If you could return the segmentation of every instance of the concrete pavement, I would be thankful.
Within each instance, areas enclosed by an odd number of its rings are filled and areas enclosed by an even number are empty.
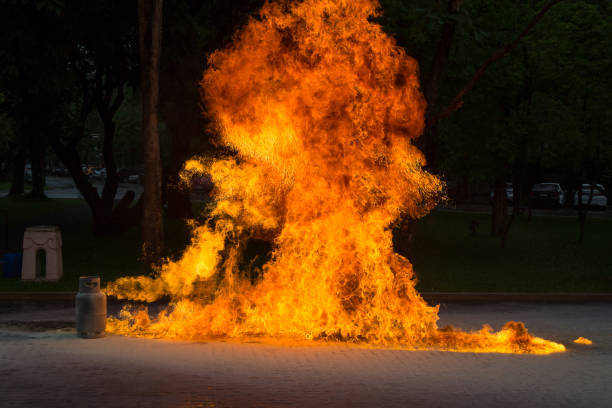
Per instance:
[[[610,376],[612,369],[612,304],[571,305],[499,303],[494,305],[442,304],[440,325],[450,324],[467,329],[478,329],[485,322],[497,329],[508,320],[523,320],[532,333],[567,344],[568,352],[546,356],[534,356],[370,349],[333,345],[309,347],[283,347],[254,343],[244,344],[218,341],[204,342],[189,342],[130,338],[115,336],[94,340],[77,339],[71,327],[35,330],[7,325],[8,321],[29,320],[35,322],[73,319],[74,310],[70,307],[46,308],[0,309],[0,407],[64,407],[69,406],[114,407],[492,407],[608,407],[612,402]],[[571,341],[579,336],[589,337],[595,343],[591,346],[574,345]]]

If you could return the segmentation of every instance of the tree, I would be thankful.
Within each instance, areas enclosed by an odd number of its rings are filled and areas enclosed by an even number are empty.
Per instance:
[[[1,1],[0,6],[3,11],[0,19],[0,71],[0,88],[3,94],[2,109],[11,119],[14,125],[16,139],[13,163],[13,182],[10,193],[14,195],[23,193],[23,172],[26,159],[29,155],[32,173],[32,189],[30,196],[36,198],[44,198],[44,159],[46,151],[45,121],[48,118],[45,105],[61,91],[62,76],[61,49],[50,46],[49,42],[54,43],[58,38],[57,16],[61,13],[64,7],[63,2],[54,2],[34,1],[22,4],[13,2]],[[60,83],[56,82],[48,83],[39,70],[43,65],[49,73],[58,74],[57,79]]]
[[[14,132],[14,123],[6,113],[0,111],[0,178],[6,180],[12,180],[10,188],[9,195],[21,195],[24,191],[24,180],[25,158],[24,150]],[[4,95],[0,92],[0,108],[5,101]]]
[[[160,117],[165,125],[169,141],[168,152],[163,170],[164,201],[167,205],[166,214],[171,217],[187,218],[191,216],[190,190],[177,180],[186,160],[196,155],[213,155],[217,154],[213,139],[215,135],[210,130],[201,103],[199,90],[196,84],[200,81],[207,62],[207,55],[231,40],[236,28],[245,23],[248,17],[263,4],[263,0],[235,0],[231,2],[175,0],[164,5],[162,52],[160,63]]]
[[[460,174],[470,177],[488,176],[496,187],[496,203],[492,215],[494,231],[505,239],[513,218],[506,215],[503,183],[511,180],[514,185],[513,214],[518,213],[520,198],[535,182],[558,181],[571,188],[584,183],[600,183],[597,179],[609,173],[610,164],[609,147],[610,99],[609,90],[612,85],[609,71],[610,57],[605,50],[610,48],[609,6],[597,1],[560,2],[549,13],[501,64],[491,65],[487,74],[483,75],[460,111],[441,122],[442,170],[452,174]],[[481,8],[474,22],[487,32],[491,43],[507,43],[517,25],[537,9],[531,9],[528,4],[514,3],[514,9],[510,5]],[[466,42],[463,48],[463,59],[453,58],[463,66],[478,61],[484,50]],[[450,82],[465,83],[466,74],[451,66],[448,77]],[[573,195],[571,190],[568,195],[571,201]]]
[[[135,219],[122,213],[134,197],[133,193],[126,195],[119,206],[114,206],[118,182],[113,148],[115,129],[114,116],[123,102],[125,89],[134,85],[138,64],[136,56],[135,7],[120,1],[93,1],[85,3],[66,0],[57,2],[10,3],[5,6],[7,12],[3,27],[7,30],[3,39],[7,43],[1,58],[4,63],[3,88],[9,96],[5,108],[15,123],[16,132],[25,145],[38,149],[44,158],[44,147],[47,141],[69,171],[77,187],[92,211],[95,232],[100,233],[118,230],[123,221]],[[102,147],[104,163],[107,169],[107,176],[101,195],[83,172],[79,146],[91,136],[86,124],[95,110],[103,124]],[[34,159],[32,169],[35,174]]]
[[[132,24],[135,18],[135,7],[116,2],[93,2],[72,4],[64,16],[73,39],[70,56],[67,66],[74,82],[74,95],[77,102],[70,105],[68,113],[63,116],[65,120],[55,126],[50,126],[49,136],[52,147],[72,176],[77,187],[92,210],[95,233],[114,232],[134,223],[134,214],[138,209],[127,210],[134,197],[134,192],[128,192],[121,200],[118,206],[114,204],[119,181],[114,153],[114,140],[116,132],[115,116],[124,101],[126,88],[135,86],[135,80],[138,69],[135,47],[136,34]],[[87,122],[94,108],[102,124],[102,156],[106,171],[106,176],[102,192],[98,192],[83,171],[78,146],[88,135]]]
[[[145,176],[144,177],[144,197],[142,227],[143,239],[143,254],[148,262],[158,260],[162,253],[164,245],[162,209],[161,169],[158,127],[159,68],[161,46],[162,0],[139,0],[138,7],[139,19],[139,37],[141,69],[141,86],[143,101],[143,143]]]

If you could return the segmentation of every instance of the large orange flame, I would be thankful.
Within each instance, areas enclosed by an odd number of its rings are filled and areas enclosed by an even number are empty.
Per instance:
[[[474,334],[436,327],[438,308],[428,306],[417,293],[411,263],[393,251],[390,226],[402,213],[417,219],[433,208],[443,188],[439,179],[423,170],[424,158],[413,142],[423,131],[425,102],[419,88],[417,63],[370,19],[379,13],[376,0],[305,0],[295,2],[279,1],[265,4],[257,18],[252,18],[228,48],[214,53],[201,83],[207,110],[217,124],[222,143],[238,151],[237,158],[209,162],[188,161],[185,172],[209,172],[215,184],[215,208],[209,221],[194,228],[192,243],[178,262],[167,262],[156,277],[121,278],[108,286],[107,293],[122,298],[150,301],[169,295],[172,305],[152,321],[146,311],[124,310],[120,318],[109,320],[110,332],[156,337],[189,339],[217,337],[347,341],[365,344],[470,351],[547,353],[565,350],[563,345],[530,336],[522,323],[510,322],[497,334],[486,326]],[[259,279],[246,279],[242,257],[246,241],[255,236],[273,239],[273,256],[264,266]]]

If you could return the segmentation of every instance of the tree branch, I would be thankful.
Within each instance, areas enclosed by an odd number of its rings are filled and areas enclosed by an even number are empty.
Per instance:
[[[431,114],[431,109],[436,105],[436,101],[438,94],[438,89],[445,72],[452,42],[454,37],[456,25],[456,19],[450,19],[444,23],[442,30],[442,34],[435,53],[433,61],[430,75],[424,86],[424,92],[428,106],[428,114]],[[448,12],[452,15],[458,14],[463,1],[461,0],[449,0],[447,6]]]
[[[120,107],[123,102],[124,98],[124,85],[125,84],[121,83],[117,85],[116,93],[114,101],[110,104],[109,111],[111,117],[114,116],[117,111]]]
[[[435,125],[438,121],[447,117],[462,107],[465,95],[470,92],[483,75],[490,65],[506,56],[509,53],[519,44],[520,40],[528,34],[531,30],[553,6],[563,0],[552,0],[543,7],[540,11],[530,22],[527,26],[518,36],[513,42],[495,51],[481,66],[474,75],[465,85],[458,94],[454,97],[452,102],[440,113],[427,124],[427,128]]]
[[[92,95],[90,95],[89,88],[89,83],[87,77],[87,73],[77,67],[77,61],[73,58],[72,66],[80,84],[83,97],[79,113],[78,124],[76,128],[71,132],[71,136],[67,145],[68,148],[75,148],[79,142],[85,135],[86,121],[94,106],[94,99]]]

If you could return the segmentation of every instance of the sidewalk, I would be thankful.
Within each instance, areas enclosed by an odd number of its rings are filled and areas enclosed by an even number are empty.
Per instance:
[[[77,338],[71,327],[30,330],[0,325],[0,371],[4,375],[0,385],[0,404],[3,408],[88,406],[93,407],[336,407],[592,407],[608,407],[612,397],[608,376],[612,370],[612,304],[567,305],[501,303],[493,305],[449,304],[441,306],[439,326],[450,324],[473,331],[488,323],[497,329],[508,320],[523,320],[531,333],[566,344],[568,352],[546,356],[459,353],[358,348],[341,344],[321,345],[314,347],[282,347],[257,343],[209,342],[194,342],[142,339],[110,335],[102,339],[89,340]],[[75,311],[67,306],[53,310],[0,311],[0,319],[69,319]],[[594,341],[592,346],[576,345],[571,341],[581,335]]]
[[[58,198],[62,199],[73,198],[82,198],[80,193],[71,177],[46,176],[45,195],[49,198]],[[143,186],[140,184],[119,182],[119,184],[116,196],[119,200],[129,189],[135,192],[137,198],[143,193]],[[104,187],[104,180],[93,180],[92,184],[97,190],[100,195]],[[8,195],[8,191],[0,191],[0,198]]]

